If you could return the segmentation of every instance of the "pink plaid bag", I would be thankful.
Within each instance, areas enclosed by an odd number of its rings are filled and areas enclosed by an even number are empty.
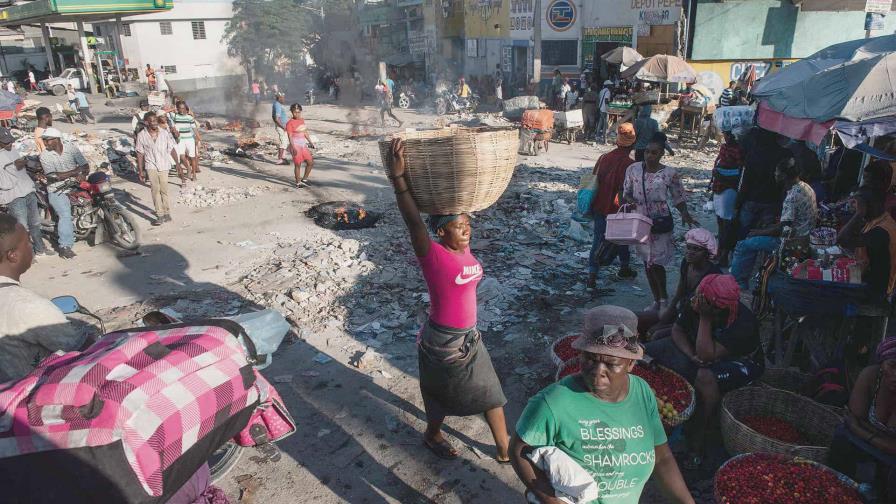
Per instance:
[[[257,359],[253,345],[239,324],[225,320],[211,320],[200,325],[182,324],[128,330],[109,334],[84,351],[50,356],[22,380],[0,384],[0,485],[4,490],[3,502],[92,502],[164,503],[204,464],[214,451],[243,430],[251,420],[260,418],[273,427],[268,433],[270,441],[291,431],[270,419],[272,411],[282,411],[282,420],[296,429],[273,387],[252,367]]]
[[[258,386],[261,393],[260,404],[253,413],[247,425],[233,440],[241,446],[255,446],[259,444],[276,441],[288,436],[296,431],[296,426],[295,422],[283,404],[282,398],[273,386],[265,381]]]

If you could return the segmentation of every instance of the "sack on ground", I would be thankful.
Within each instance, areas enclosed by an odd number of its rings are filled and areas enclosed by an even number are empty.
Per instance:
[[[540,447],[532,450],[528,457],[534,464],[545,472],[558,498],[571,504],[585,503],[595,501],[598,497],[598,486],[593,477],[581,466],[568,455],[556,447]]]

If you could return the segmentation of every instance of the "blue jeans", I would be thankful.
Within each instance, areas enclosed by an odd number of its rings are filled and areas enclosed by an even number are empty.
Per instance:
[[[42,218],[38,205],[37,197],[35,192],[32,192],[27,195],[13,200],[7,206],[10,214],[24,227],[28,230],[31,237],[34,252],[41,253],[45,251],[44,244],[42,238],[41,224]]]
[[[598,213],[594,213],[594,228],[592,248],[589,257],[589,271],[593,274],[597,274],[600,267],[600,261],[597,253],[604,240],[606,229],[606,216]],[[628,267],[630,262],[630,252],[628,246],[616,246],[616,251],[613,256],[605,259],[611,261],[618,257],[622,267]]]
[[[756,260],[758,254],[763,251],[770,252],[777,250],[781,242],[779,238],[767,236],[756,236],[740,241],[735,248],[730,268],[730,272],[736,279],[742,290],[749,289],[749,282]]]
[[[49,202],[56,213],[58,218],[57,229],[59,248],[71,248],[74,244],[74,234],[71,208],[71,204],[68,195],[64,193],[60,194],[53,191],[48,191]]]
[[[760,228],[774,223],[778,209],[777,205],[769,203],[761,203],[750,201],[744,202],[739,211],[739,233],[738,240],[746,239],[748,232],[755,228]]]

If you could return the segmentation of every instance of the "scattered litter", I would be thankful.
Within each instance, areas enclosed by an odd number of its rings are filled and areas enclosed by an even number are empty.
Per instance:
[[[321,364],[325,364],[330,362],[334,359],[333,358],[323,353],[318,353],[313,359],[314,362]]]

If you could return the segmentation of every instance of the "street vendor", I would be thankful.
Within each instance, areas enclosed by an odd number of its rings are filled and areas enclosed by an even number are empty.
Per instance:
[[[597,483],[599,498],[596,502],[607,504],[637,504],[648,479],[653,475],[670,503],[694,503],[667,442],[667,437],[660,419],[655,395],[647,383],[630,372],[644,353],[637,336],[637,317],[629,309],[605,304],[586,312],[582,335],[571,344],[579,353],[580,372],[566,377],[542,390],[530,399],[517,424],[511,446],[513,468],[535,502],[555,504],[571,501],[560,501],[548,475],[527,457],[535,450],[547,447],[556,447],[589,473]]]
[[[427,421],[423,444],[441,459],[456,459],[460,452],[443,436],[441,428],[446,416],[469,416],[483,413],[497,446],[496,460],[500,463],[509,463],[508,447],[509,441],[503,406],[507,401],[487,350],[477,329],[477,303],[476,288],[483,275],[482,267],[470,250],[471,225],[469,215],[431,215],[428,228],[421,217],[405,176],[404,144],[396,138],[391,145],[392,158],[389,169],[389,178],[393,183],[398,207],[410,234],[412,246],[426,281],[430,296],[430,314],[417,339],[420,385]],[[438,241],[431,240],[429,231],[436,236]]]
[[[691,310],[683,310],[673,325],[670,337],[648,343],[646,352],[660,364],[680,374],[694,385],[698,396],[696,412],[685,426],[689,452],[685,467],[694,468],[701,466],[704,453],[706,428],[710,419],[715,413],[723,394],[751,383],[760,377],[764,369],[764,356],[759,337],[759,324],[752,311],[739,301],[740,289],[732,275],[711,274],[704,277],[691,300]]]
[[[757,256],[761,252],[772,252],[780,248],[782,237],[796,239],[806,238],[815,227],[817,212],[815,194],[811,187],[799,178],[799,170],[793,158],[786,158],[776,168],[776,180],[786,192],[781,215],[778,222],[764,229],[753,229],[746,239],[738,243],[735,249],[730,270],[743,291],[749,289],[749,280],[754,268]]]
[[[864,282],[868,287],[868,304],[886,305],[891,299],[896,289],[896,239],[896,221],[884,208],[885,195],[883,190],[864,187],[853,197],[857,211],[853,217],[841,230],[838,236],[838,243],[855,244],[854,236],[858,224],[862,226],[859,235],[857,256],[866,266],[862,276]]]
[[[638,253],[645,262],[646,275],[655,301],[648,309],[660,310],[668,306],[668,296],[666,284],[666,267],[675,260],[675,248],[673,240],[674,221],[668,201],[678,210],[684,224],[692,226],[698,225],[687,209],[684,189],[679,174],[674,168],[661,163],[667,144],[667,139],[664,133],[657,133],[647,146],[644,161],[632,164],[627,170],[623,188],[623,197],[626,202],[635,205],[638,213],[650,217],[653,221],[650,238],[646,244],[636,246]]]
[[[845,423],[835,431],[828,460],[832,468],[852,478],[856,477],[857,464],[864,461],[874,462],[877,466],[877,478],[882,494],[878,495],[878,502],[892,502],[896,495],[896,338],[888,338],[877,346],[877,363],[862,370],[851,392]]]
[[[683,311],[691,310],[690,302],[698,286],[704,277],[710,274],[722,274],[721,268],[711,260],[718,253],[718,244],[714,235],[708,230],[701,228],[695,228],[688,231],[685,236],[685,252],[679,270],[679,280],[677,289],[668,306],[661,310],[646,310],[639,313],[639,328],[647,340],[656,340],[669,336],[673,324]]]

